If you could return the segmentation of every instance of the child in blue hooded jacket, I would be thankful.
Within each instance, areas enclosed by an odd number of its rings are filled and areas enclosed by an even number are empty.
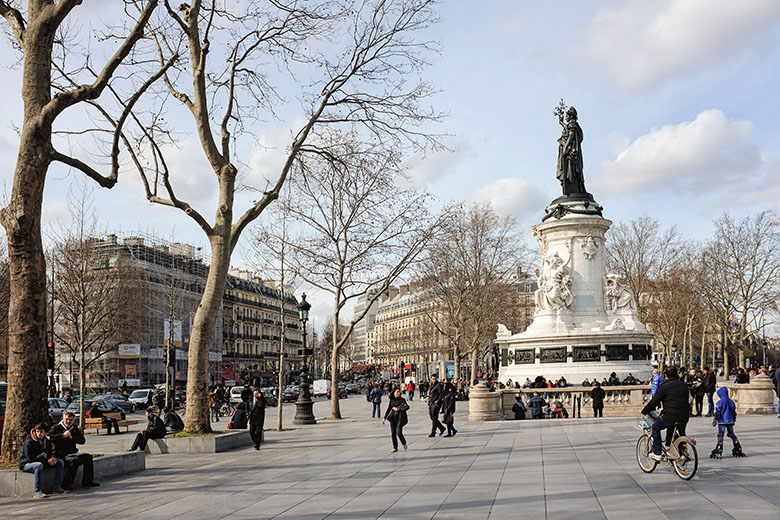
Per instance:
[[[715,406],[713,422],[714,427],[717,423],[718,429],[717,444],[715,449],[710,454],[710,458],[722,458],[724,432],[727,433],[728,437],[732,439],[733,443],[732,455],[736,457],[745,457],[738,439],[734,432],[734,425],[736,421],[736,406],[733,400],[729,397],[728,388],[722,387],[717,390],[717,395],[719,400]]]

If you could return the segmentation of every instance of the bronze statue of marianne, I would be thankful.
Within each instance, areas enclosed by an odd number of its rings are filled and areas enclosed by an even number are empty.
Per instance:
[[[559,148],[557,167],[557,177],[561,184],[564,196],[575,195],[588,195],[584,182],[582,147],[583,133],[577,119],[577,111],[573,106],[567,109],[562,99],[555,112],[562,127],[562,134],[558,140]]]

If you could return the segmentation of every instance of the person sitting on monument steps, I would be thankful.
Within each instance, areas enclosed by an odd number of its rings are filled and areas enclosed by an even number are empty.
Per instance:
[[[147,426],[138,433],[131,447],[128,451],[135,451],[136,449],[145,450],[149,439],[158,439],[163,438],[166,434],[166,429],[164,423],[158,416],[154,414],[154,409],[150,407],[146,409]]]
[[[80,451],[76,445],[83,445],[86,441],[84,435],[75,423],[75,414],[71,412],[65,412],[61,421],[50,429],[49,434],[53,449],[53,454],[56,458],[64,460],[65,466],[65,472],[62,487],[67,490],[72,490],[73,483],[79,466],[83,466],[82,483],[83,488],[100,486],[94,480],[93,459],[92,455]]]
[[[603,403],[606,393],[599,382],[595,380],[594,384],[594,388],[590,392],[590,396],[592,400],[592,404],[594,412],[594,417],[603,417],[603,411],[604,403]]]
[[[665,381],[660,387],[653,398],[646,404],[641,413],[646,416],[660,405],[664,406],[660,416],[652,424],[653,452],[650,457],[657,461],[662,461],[661,436],[661,430],[667,430],[666,441],[668,447],[671,443],[673,436],[673,430],[675,426],[680,435],[684,437],[686,427],[689,417],[689,391],[687,385],[680,379],[677,367],[671,366],[665,370]]]

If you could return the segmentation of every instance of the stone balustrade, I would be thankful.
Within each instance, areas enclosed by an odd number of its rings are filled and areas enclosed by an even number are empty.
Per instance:
[[[592,400],[590,396],[591,387],[581,387],[573,386],[562,388],[547,388],[505,389],[494,392],[500,400],[503,419],[514,419],[512,408],[518,394],[523,394],[523,401],[527,406],[534,392],[538,392],[553,409],[556,402],[561,402],[573,418],[575,403],[579,400],[582,417],[592,417]],[[605,395],[603,413],[605,417],[615,417],[638,416],[642,408],[651,398],[649,385],[630,385],[626,386],[604,386]],[[530,412],[526,415],[530,418]]]

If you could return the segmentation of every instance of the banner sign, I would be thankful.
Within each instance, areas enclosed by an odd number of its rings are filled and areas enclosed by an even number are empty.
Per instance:
[[[119,344],[118,349],[119,359],[126,359],[141,358],[141,348],[140,344]]]
[[[126,365],[125,368],[126,376],[128,379],[133,378],[135,378],[137,374],[137,365],[133,364],[134,365]]]
[[[165,346],[169,346],[169,342],[172,338],[173,346],[178,347],[182,347],[182,322],[179,320],[171,320],[165,319],[163,325],[164,325],[163,336]],[[171,327],[171,323],[174,325]]]

